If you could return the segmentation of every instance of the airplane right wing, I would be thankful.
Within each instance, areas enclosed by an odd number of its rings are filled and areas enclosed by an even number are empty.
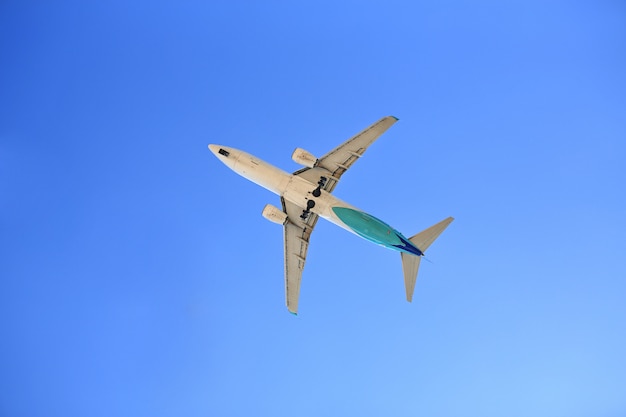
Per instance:
[[[304,221],[300,216],[303,208],[296,205],[288,201],[281,197],[281,202],[283,207],[283,211],[287,214],[289,220],[284,225],[284,247],[285,285],[286,303],[289,311],[294,314],[297,314],[301,280],[309,243],[309,238],[318,219],[318,215],[311,213]]]
[[[301,280],[307,254],[310,236],[319,217],[314,213],[310,213],[304,220],[301,215],[304,208],[289,202],[281,197],[282,209],[287,215],[288,220],[284,225],[284,248],[286,305],[291,313],[297,314]],[[313,168],[304,168],[295,172],[294,175],[300,176],[314,184],[320,184],[325,191],[332,192],[344,172],[358,160],[373,142],[399,119],[389,116],[381,119],[325,155],[319,159]],[[322,177],[326,178],[321,185]]]
[[[304,168],[293,173],[302,177],[316,185],[322,176],[328,179],[322,189],[328,192],[332,192],[341,177],[364,153],[370,145],[398,120],[396,117],[388,116],[381,119],[359,133],[325,155],[318,160],[314,168]]]
[[[334,190],[341,177],[361,156],[374,141],[395,123],[399,120],[391,115],[381,119],[334,149],[319,159],[313,168],[304,168],[293,173],[309,181],[313,184],[319,184],[323,177],[327,179],[322,182],[322,188],[329,193]],[[290,202],[281,197],[281,202],[288,219],[284,226],[285,252],[285,296],[288,310],[294,314],[298,314],[298,300],[300,296],[300,284],[302,280],[302,272],[309,247],[309,240],[318,217],[315,213],[311,213],[304,219],[300,217],[304,208]]]

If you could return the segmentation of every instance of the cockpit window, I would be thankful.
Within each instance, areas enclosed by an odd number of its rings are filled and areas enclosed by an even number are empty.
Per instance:
[[[230,156],[229,155],[229,152],[221,148],[220,148],[218,152],[220,154],[226,157]]]

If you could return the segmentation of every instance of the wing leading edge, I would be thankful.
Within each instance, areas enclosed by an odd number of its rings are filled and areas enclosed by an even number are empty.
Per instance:
[[[310,236],[318,219],[317,215],[312,213],[303,221],[300,216],[304,208],[290,202],[281,197],[282,208],[287,215],[288,219],[284,226],[284,259],[286,304],[289,311],[297,315],[302,272],[305,264],[309,243]],[[324,190],[328,192],[332,192],[342,175],[360,158],[370,145],[399,119],[389,116],[381,119],[348,140],[319,159],[314,168],[304,168],[293,173],[316,184],[323,175],[327,179]]]

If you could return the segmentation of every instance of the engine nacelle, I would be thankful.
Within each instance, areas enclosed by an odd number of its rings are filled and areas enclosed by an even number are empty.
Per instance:
[[[267,204],[264,208],[262,212],[263,217],[272,222],[283,225],[287,222],[287,214],[281,210],[271,204]]]
[[[316,157],[309,152],[301,148],[296,148],[292,155],[292,160],[297,163],[306,167],[313,168],[318,161]]]

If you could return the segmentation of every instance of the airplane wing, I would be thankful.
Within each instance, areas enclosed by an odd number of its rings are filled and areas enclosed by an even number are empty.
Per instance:
[[[303,208],[287,201],[281,197],[281,201],[283,210],[288,216],[288,220],[284,226],[284,241],[285,283],[286,303],[289,311],[294,314],[297,314],[301,280],[311,233],[318,219],[317,215],[311,212],[305,221],[300,218]]]
[[[284,226],[285,271],[285,282],[286,302],[289,312],[297,314],[302,273],[306,259],[310,236],[318,219],[317,215],[311,212],[305,221],[300,217],[304,208],[289,202],[281,197],[282,207],[289,219]],[[328,192],[332,192],[341,177],[353,163],[359,159],[371,144],[399,119],[389,116],[381,119],[319,159],[314,168],[304,168],[293,173],[306,179],[314,184],[318,183],[321,177],[326,177],[326,182],[322,188]]]
[[[328,192],[333,191],[341,176],[360,158],[370,145],[399,119],[392,116],[388,116],[381,119],[328,153],[319,159],[314,168],[304,168],[295,172],[294,175],[301,176],[316,185],[322,176],[327,178],[326,184],[322,188]]]

